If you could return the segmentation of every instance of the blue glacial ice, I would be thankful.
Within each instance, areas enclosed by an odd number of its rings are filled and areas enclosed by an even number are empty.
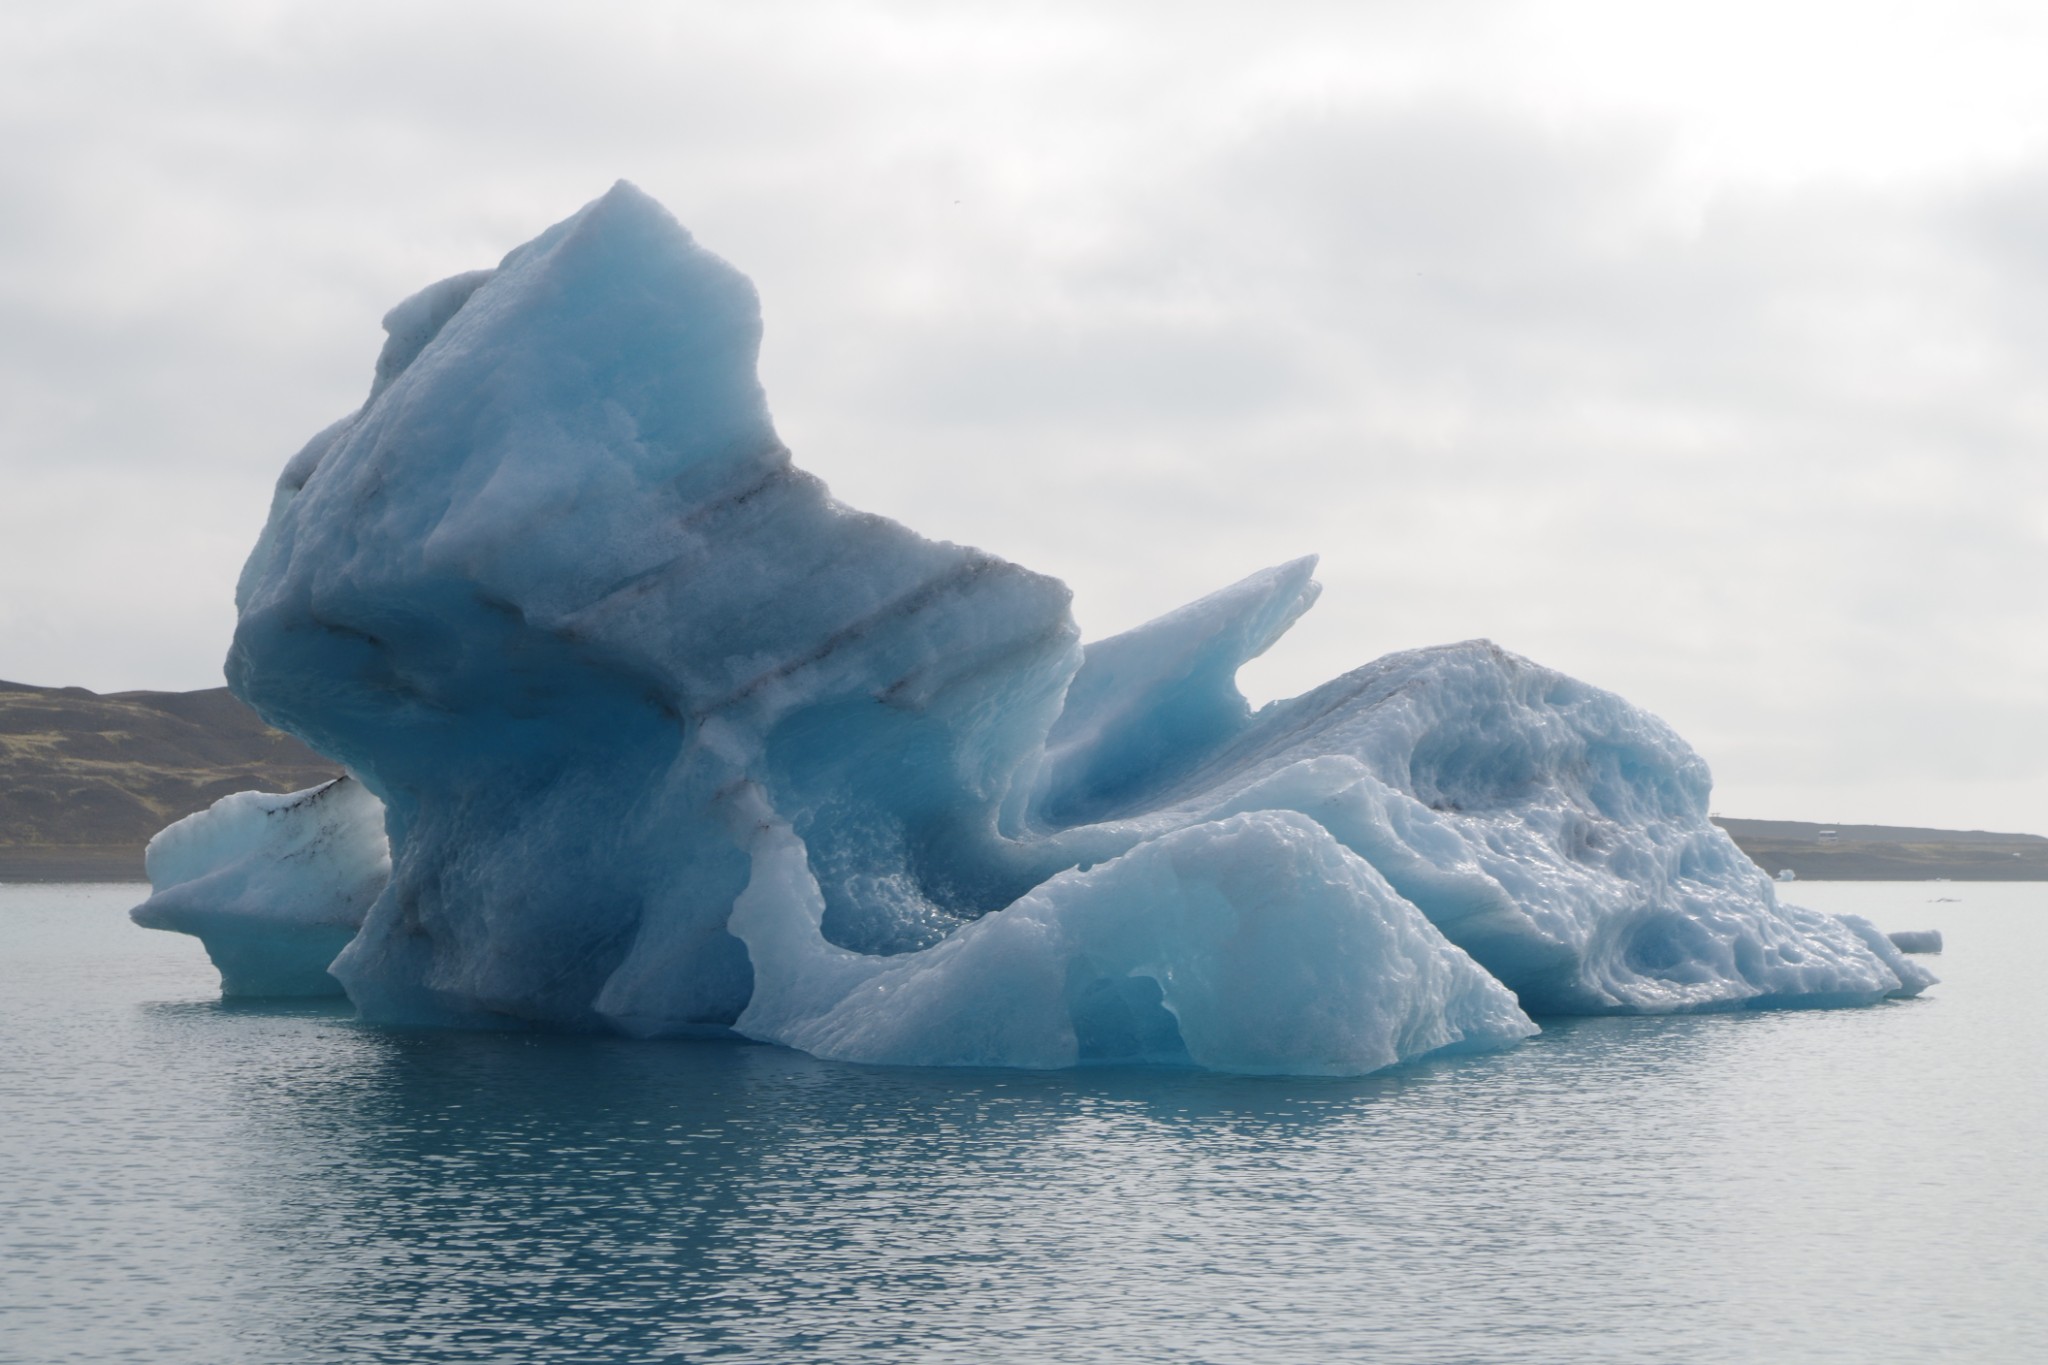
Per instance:
[[[1917,993],[1935,979],[1873,928],[1779,903],[1770,882],[1707,817],[1708,768],[1665,724],[1616,697],[1478,641],[1391,655],[1293,699],[1252,709],[1235,678],[1316,600],[1312,558],[1262,571],[1138,629],[1082,647],[1059,581],[844,506],[790,461],[754,374],[761,320],[750,283],[625,183],[500,263],[435,285],[392,309],[370,397],[289,462],[240,584],[230,684],[264,716],[342,762],[377,799],[352,806],[362,839],[389,834],[389,878],[328,968],[369,1020],[745,1036],[863,1062],[1040,1066],[1129,1060],[1252,1072],[1358,1073],[1437,1052],[1507,1045],[1536,1031],[1528,1015],[1867,1003]],[[163,881],[138,918],[193,929],[210,880],[241,905],[258,874],[227,859]],[[333,879],[278,859],[261,886],[281,921],[333,898]]]

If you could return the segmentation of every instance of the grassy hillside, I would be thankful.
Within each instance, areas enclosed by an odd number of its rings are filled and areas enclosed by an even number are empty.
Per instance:
[[[143,845],[161,827],[236,790],[300,790],[337,775],[338,767],[289,736],[269,728],[224,688],[185,693],[135,692],[101,695],[79,688],[50,688],[0,681],[0,881],[141,878]]]
[[[1748,856],[1773,875],[1790,868],[1799,878],[1825,880],[2048,880],[2048,839],[2037,835],[1865,825],[1832,825],[1803,822],[1716,818]]]

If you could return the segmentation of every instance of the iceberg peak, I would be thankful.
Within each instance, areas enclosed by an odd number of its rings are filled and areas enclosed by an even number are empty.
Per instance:
[[[1271,647],[1318,598],[1322,586],[1312,578],[1318,557],[1310,555],[1261,571],[1139,627],[1090,644],[1047,741],[1037,806],[1054,823],[1076,823],[1126,806],[1196,766],[1244,727],[1252,711],[1235,682],[1239,668]]]

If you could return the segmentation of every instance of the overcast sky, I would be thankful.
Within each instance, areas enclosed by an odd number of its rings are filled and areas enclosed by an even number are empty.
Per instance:
[[[1670,720],[1711,762],[1726,815],[2048,830],[2048,9],[2036,4],[1238,3],[262,4],[14,0],[0,11],[0,678],[110,690],[216,686],[232,625],[231,587],[286,457],[365,394],[386,307],[430,280],[484,264],[628,177],[757,283],[767,319],[763,374],[783,438],[844,500],[1065,577],[1090,636],[1124,628],[1272,562],[1319,551],[1323,601],[1244,681],[1257,698],[1288,694],[1392,649],[1479,636],[1618,692]]]

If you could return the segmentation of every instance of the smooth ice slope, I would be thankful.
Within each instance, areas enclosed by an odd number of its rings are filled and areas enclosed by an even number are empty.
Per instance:
[[[137,924],[199,936],[222,977],[223,995],[256,997],[340,995],[343,989],[326,968],[359,931],[366,911],[387,883],[391,864],[380,803],[356,781],[344,777],[305,791],[279,795],[251,791],[230,795],[158,832],[146,849],[146,868],[155,894],[131,913]]]
[[[1057,1065],[1118,1058],[1267,1071],[1342,1072],[1525,1036],[1531,1010],[1648,1011],[1864,1001],[1917,991],[1931,978],[1847,923],[1777,904],[1768,881],[1706,817],[1707,769],[1667,727],[1616,698],[1478,642],[1388,657],[1300,697],[1253,711],[1234,678],[1316,599],[1312,559],[1281,565],[1084,652],[1058,581],[843,507],[789,461],[753,373],[761,321],[750,285],[624,184],[488,270],[446,280],[392,309],[369,400],[290,461],[242,581],[229,681],[261,714],[347,764],[387,806],[392,876],[333,970],[367,1017],[391,1021],[543,1024],[657,1035],[731,1030],[856,1060]]]
[[[825,1056],[915,1064],[1069,1066],[1083,1061],[1187,1064],[1238,1072],[1353,1075],[1458,1046],[1495,1044],[1537,1032],[1510,995],[1315,822],[1290,812],[1262,811],[1179,829],[1091,870],[1062,872],[1003,910],[968,924],[927,950],[894,956],[865,955],[831,945],[818,931],[824,908],[799,840],[765,810],[752,845],[753,875],[730,921],[757,965],[757,985],[739,1030]]]

